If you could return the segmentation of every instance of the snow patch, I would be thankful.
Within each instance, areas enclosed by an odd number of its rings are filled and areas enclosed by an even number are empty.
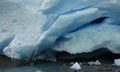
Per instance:
[[[96,62],[88,62],[89,65],[101,65],[101,62],[98,60],[94,61]]]
[[[37,72],[44,72],[40,70],[36,70],[38,71],[34,71]]]
[[[69,68],[76,70],[81,70],[82,69],[79,63],[77,62],[76,62]]]
[[[120,66],[120,59],[115,59],[114,61],[114,65],[119,66]]]

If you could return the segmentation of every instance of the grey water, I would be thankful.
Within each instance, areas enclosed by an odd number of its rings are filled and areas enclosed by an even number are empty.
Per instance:
[[[6,68],[4,67],[0,67],[0,72],[69,72],[67,68],[67,66],[66,66],[62,63],[48,63],[46,64],[42,64],[30,66],[26,66],[16,67],[10,67]]]
[[[67,62],[68,63],[65,62],[61,63],[58,62],[54,63],[47,63],[43,64],[45,63],[36,65],[21,66],[6,67],[0,67],[0,72],[76,72],[76,71],[70,69],[71,63],[70,65],[70,61],[69,63]],[[120,72],[120,67],[118,66],[114,66],[111,64],[107,64],[103,63],[105,64],[101,63],[103,64],[99,66],[98,65],[94,65],[82,64],[81,67],[82,69],[79,71],[78,72]]]

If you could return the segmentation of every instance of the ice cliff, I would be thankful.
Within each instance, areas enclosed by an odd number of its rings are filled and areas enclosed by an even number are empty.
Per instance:
[[[99,48],[104,47],[109,49],[110,50],[114,53],[120,53],[120,0],[0,0],[0,53],[1,55],[5,55],[12,58],[29,60],[30,59],[36,59],[40,57],[44,50],[50,49],[58,51],[65,51],[70,53],[73,54],[85,52],[90,52]]]

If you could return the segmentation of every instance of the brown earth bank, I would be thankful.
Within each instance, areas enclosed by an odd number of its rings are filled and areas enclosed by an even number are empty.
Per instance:
[[[54,62],[70,62],[68,63],[73,62],[79,62],[86,63],[90,61],[94,61],[98,60],[104,64],[113,64],[114,63],[114,59],[116,59],[120,58],[120,54],[114,54],[105,48],[101,48],[101,49],[96,50],[92,52],[87,53],[75,54],[75,55],[67,53],[68,52],[56,52],[56,56],[54,57],[56,57],[56,61]],[[2,55],[1,57],[0,55],[0,67],[9,67],[24,66],[35,65],[40,64],[44,64],[52,62],[53,61],[42,60],[28,61],[20,60],[12,59]]]
[[[86,62],[98,60],[104,64],[111,64],[115,61],[113,60],[116,59],[120,58],[120,54],[114,54],[111,52],[106,48],[103,48],[96,50],[92,52],[87,53],[75,54],[70,54],[66,52],[56,52],[56,57],[55,55],[56,59],[56,62]],[[42,64],[51,62],[53,61],[45,60],[36,60],[34,61],[30,60],[32,61],[18,60],[9,58],[3,55],[1,55],[0,58],[0,67],[7,67],[22,66],[31,65]]]

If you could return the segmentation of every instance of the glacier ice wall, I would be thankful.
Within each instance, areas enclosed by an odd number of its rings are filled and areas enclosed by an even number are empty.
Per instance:
[[[120,0],[68,0],[1,0],[0,3],[0,53],[1,55],[5,55],[12,58],[29,60],[39,58],[43,51],[46,50],[50,48],[54,50],[61,51],[65,51],[70,53],[73,54],[85,52],[90,52],[94,50],[102,47],[106,47],[114,53],[120,53],[120,32],[119,34],[120,28]]]

